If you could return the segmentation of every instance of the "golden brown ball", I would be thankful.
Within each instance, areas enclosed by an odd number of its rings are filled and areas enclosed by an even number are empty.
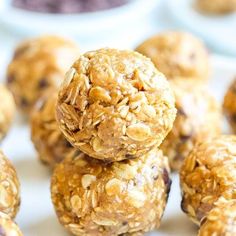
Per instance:
[[[122,162],[105,163],[89,157],[82,153],[73,152],[56,167],[52,176],[51,189],[52,200],[59,219],[60,223],[73,234],[78,236],[89,235],[103,236],[128,235],[133,233],[134,235],[143,234],[158,227],[165,208],[170,186],[168,159],[164,157],[161,151],[154,149],[138,159],[121,161]]]
[[[7,81],[9,89],[11,90],[14,96],[17,106],[26,114],[30,113],[38,99],[46,94],[50,94],[50,92],[58,88],[61,83],[64,79],[64,75],[76,59],[78,56],[78,48],[74,43],[66,39],[56,36],[40,36],[40,37],[29,39],[19,44],[16,49],[13,57],[8,67],[7,74]]]
[[[222,135],[197,144],[193,150],[185,160],[180,172],[180,181],[182,192],[182,203],[181,205],[184,212],[198,225],[202,220],[214,206],[214,204],[218,201],[220,197],[224,197],[226,199],[236,199],[235,185],[236,177],[235,173],[236,169],[236,136],[230,135]]]
[[[78,148],[83,152],[92,157],[108,161],[117,161],[139,157],[144,154],[155,146],[159,146],[172,127],[175,118],[176,112],[173,92],[163,74],[157,71],[154,65],[150,60],[138,53],[131,51],[112,49],[106,48],[86,53],[79,58],[67,74],[66,78],[59,92],[57,108],[57,119],[60,127],[65,136],[74,147]]]
[[[190,34],[185,32],[170,31],[168,32],[163,32],[154,36],[153,36],[146,40],[137,47],[136,50],[137,51],[151,59],[157,68],[159,70],[166,75],[167,79],[173,79],[179,76],[187,79],[192,78],[199,81],[204,81],[208,79],[209,75],[209,59],[207,50],[204,45],[199,39],[194,36]]]
[[[54,93],[49,97],[40,101],[37,105],[32,113],[31,120],[31,138],[36,149],[38,153],[40,160],[47,165],[53,167],[63,159],[73,148],[69,142],[66,139],[59,128],[55,116],[55,112],[57,97],[57,93]]]

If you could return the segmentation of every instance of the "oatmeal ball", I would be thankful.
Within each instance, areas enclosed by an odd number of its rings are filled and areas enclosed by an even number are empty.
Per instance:
[[[75,63],[68,73],[59,93],[57,108],[57,119],[62,131],[71,144],[91,157],[108,161],[117,161],[139,157],[154,147],[160,145],[172,127],[176,113],[174,97],[169,85],[163,74],[157,71],[149,59],[136,52],[112,49],[100,49],[100,50],[89,52],[81,56]]]
[[[213,0],[215,1],[207,0],[196,0],[196,4],[198,9],[203,12],[213,14],[223,14],[232,12],[236,11],[236,0]]]
[[[21,110],[27,114],[30,113],[37,100],[44,95],[49,93],[59,87],[64,78],[64,75],[76,59],[78,56],[78,49],[76,45],[66,39],[55,36],[40,36],[42,37],[35,38],[22,42],[16,49],[12,60],[8,67],[7,76],[7,83],[14,96],[16,103]]]
[[[202,220],[201,225],[198,236],[212,236],[210,235],[219,236],[235,236],[236,234],[236,201],[235,199],[231,200],[220,199],[215,205],[213,209],[208,213],[206,217]]]
[[[7,214],[13,219],[18,211],[20,203],[20,184],[15,170],[11,163],[4,155],[0,150],[0,212],[3,212]]]
[[[15,105],[14,100],[12,95],[7,89],[4,85],[0,84],[0,141],[4,138],[8,131],[12,123],[14,117],[15,111]]]
[[[11,218],[7,215],[1,212],[0,213],[0,235],[3,236],[23,236],[23,235],[20,230],[18,226],[17,226],[15,222],[13,222]]]
[[[221,197],[228,199],[236,199],[236,186],[235,188],[236,177],[235,173],[236,169],[236,136],[222,135],[197,144],[193,150],[185,160],[180,173],[180,178],[182,193],[182,203],[181,205],[184,212],[197,224],[200,222],[213,207],[214,203]]]
[[[204,45],[199,39],[188,33],[182,32],[163,32],[148,39],[136,48],[136,52],[137,51],[150,58],[161,72],[165,74],[168,79],[173,79],[178,76],[188,79],[193,77],[197,80],[202,81],[207,79],[209,75],[209,60],[208,53]]]
[[[39,159],[44,163],[53,167],[65,157],[73,148],[70,143],[66,140],[64,136],[60,130],[56,121],[55,114],[55,110],[57,98],[57,93],[55,93],[46,99],[42,99],[37,105],[34,110],[31,117],[31,138],[37,151],[38,151]]]
[[[166,156],[169,158],[171,168],[174,170],[179,170],[184,160],[198,140],[202,140],[209,137],[219,135],[221,132],[221,127],[222,115],[220,107],[217,103],[215,99],[210,95],[206,87],[199,83],[198,84],[193,80],[185,80],[181,78],[176,79],[171,81],[171,85],[175,95],[177,112],[177,116],[174,123],[173,128],[164,141],[161,145],[160,149],[161,148]]]
[[[236,77],[235,79],[228,90],[225,96],[224,101],[223,107],[226,115],[228,119],[233,131],[236,133]]]
[[[86,235],[107,236],[124,235],[134,233],[134,235],[142,234],[158,227],[166,204],[171,183],[169,176],[168,158],[164,157],[160,150],[154,149],[138,159],[132,160],[127,160],[119,162],[107,163],[89,157],[82,153],[73,152],[55,168],[51,184],[51,190],[52,200],[60,222],[73,234],[78,236]]]

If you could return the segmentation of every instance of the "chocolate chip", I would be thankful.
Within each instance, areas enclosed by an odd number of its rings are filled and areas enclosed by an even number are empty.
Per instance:
[[[7,82],[10,83],[14,82],[15,78],[15,75],[13,74],[9,74],[7,78]]]
[[[181,204],[181,208],[184,213],[188,213],[185,207],[184,202],[184,197],[182,197]]]
[[[170,189],[172,182],[169,176],[169,173],[166,168],[164,168],[163,173],[163,179],[166,186],[167,199],[169,196]]]
[[[0,236],[7,236],[7,235],[3,227],[0,225]]]
[[[177,108],[177,115],[183,115],[181,116],[187,117],[187,115],[183,109],[181,108]]]
[[[65,141],[65,146],[69,148],[74,147],[70,144],[71,143],[66,140]]]
[[[23,107],[27,107],[29,104],[26,98],[22,97],[24,98],[21,98],[21,106]]]
[[[128,0],[74,0],[36,0],[32,1],[28,0],[29,1],[23,0],[13,0],[13,6],[27,10],[39,12],[60,13],[69,13],[88,12],[92,12],[111,8],[115,7],[120,6],[128,2]]]
[[[135,159],[135,156],[134,155],[126,154],[125,157],[127,159]]]
[[[230,118],[230,119],[232,122],[236,122],[236,114],[233,114]]]
[[[180,135],[180,138],[181,142],[185,142],[189,140],[192,136],[192,134],[188,134],[190,135]]]
[[[123,221],[122,224],[123,225],[127,225],[129,223],[127,221]]]
[[[170,181],[169,174],[166,168],[164,168],[163,173],[163,178],[165,185],[168,185]]]
[[[49,84],[46,78],[43,78],[39,80],[38,87],[41,89],[43,89],[49,86]]]

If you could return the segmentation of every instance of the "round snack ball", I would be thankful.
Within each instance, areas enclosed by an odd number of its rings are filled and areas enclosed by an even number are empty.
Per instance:
[[[212,1],[206,0],[196,0],[196,4],[198,9],[203,12],[213,14],[222,14],[229,13],[235,11],[236,11],[236,0],[216,0]]]
[[[234,133],[236,133],[236,79],[235,79],[229,88],[226,94],[224,99],[224,103],[223,105],[224,111],[228,119]]]
[[[228,199],[232,199],[236,198],[235,190],[236,174],[235,176],[236,166],[236,136],[222,135],[197,144],[193,150],[185,160],[180,172],[180,181],[182,192],[182,201],[181,206],[183,211],[197,224],[200,222],[213,207],[214,203],[221,197]]]
[[[23,236],[23,235],[20,230],[18,226],[17,226],[15,222],[13,222],[11,218],[7,215],[1,212],[0,213],[0,235],[3,236]]]
[[[192,77],[196,80],[202,81],[208,79],[209,75],[209,60],[208,53],[204,45],[199,39],[188,33],[182,32],[171,32],[164,32],[154,36],[148,39],[136,48],[136,52],[137,51],[151,59],[159,70],[166,75],[167,79],[173,79],[178,76],[183,77],[187,79]]]
[[[15,217],[20,205],[20,184],[18,179],[17,174],[13,166],[10,161],[6,158],[2,152],[0,150],[0,212],[6,213],[8,215],[12,218],[14,218]]]
[[[0,84],[0,141],[3,140],[3,139],[7,133],[12,123],[14,117],[15,111],[15,105],[14,100],[12,95],[7,89],[4,85]]]
[[[169,172],[168,159],[164,156],[160,150],[154,149],[138,159],[121,161],[121,162],[106,163],[89,157],[82,153],[73,152],[56,167],[52,177],[51,188],[51,192],[52,200],[60,222],[63,225],[72,233],[77,236],[88,235],[104,236],[115,235],[120,235],[132,233],[136,234],[147,232],[158,227],[165,208],[171,183],[169,176]]]
[[[164,75],[157,71],[149,59],[136,52],[130,51],[111,49],[101,49],[96,51],[92,51],[80,56],[68,73],[59,93],[57,108],[57,120],[62,131],[71,144],[83,152],[92,157],[108,161],[117,161],[139,157],[144,154],[155,146],[159,146],[172,127],[176,113],[174,97],[173,93]]]
[[[56,36],[40,36],[42,37],[35,38],[22,42],[16,49],[13,58],[8,67],[7,76],[7,83],[14,96],[17,106],[26,114],[30,113],[35,104],[39,98],[49,93],[53,90],[57,89],[63,80],[66,72],[70,67],[79,55],[77,46],[72,42],[66,39]]]
[[[57,98],[57,93],[55,93],[46,99],[42,99],[37,105],[32,113],[31,120],[31,138],[37,151],[39,155],[39,159],[44,163],[52,167],[53,167],[62,160],[73,148],[70,143],[66,140],[64,136],[60,130],[56,121],[55,114],[55,110]]]
[[[184,160],[192,149],[198,140],[202,140],[209,137],[218,135],[221,133],[221,129],[222,113],[220,107],[217,103],[215,99],[210,95],[206,87],[199,83],[193,80],[185,80],[181,78],[176,79],[171,81],[171,85],[174,92],[176,101],[177,115],[172,129],[165,140],[163,142],[160,147],[163,151],[164,155],[166,155],[169,159],[172,170],[179,170]]]
[[[226,200],[223,198],[218,201],[214,206],[214,207],[207,215],[202,221],[198,236],[212,236],[210,235],[219,236],[235,236],[236,234],[236,201],[235,199],[231,200]]]

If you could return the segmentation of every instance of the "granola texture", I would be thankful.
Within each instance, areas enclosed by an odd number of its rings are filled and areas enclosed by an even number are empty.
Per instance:
[[[0,150],[0,212],[6,213],[8,215],[12,218],[14,218],[15,217],[20,205],[20,184],[18,179],[17,174],[13,166],[10,161],[6,158],[2,152]]]
[[[179,76],[188,79],[193,78],[199,81],[203,81],[209,78],[209,60],[208,53],[203,43],[199,39],[188,33],[182,32],[168,31],[156,35],[146,40],[135,49],[142,54],[150,58],[159,70],[164,73],[167,79],[173,79]]]
[[[41,100],[37,105],[32,113],[31,120],[31,138],[34,145],[38,153],[40,160],[45,164],[53,167],[63,159],[73,148],[69,142],[65,138],[58,126],[55,116],[55,110],[57,99],[57,93],[53,93],[50,97]]]
[[[159,146],[168,133],[171,129],[176,115],[174,96],[169,84],[162,73],[158,72],[151,61],[137,52],[104,48],[96,51],[92,51],[80,56],[69,71],[59,92],[57,107],[57,119],[60,127],[65,136],[74,147],[78,148],[89,156],[107,161],[117,161],[139,157],[144,154],[155,146]]]
[[[183,211],[197,224],[200,222],[213,207],[216,202],[220,197],[224,197],[226,199],[236,199],[236,192],[235,185],[236,177],[235,173],[236,163],[236,136],[230,135],[222,135],[197,144],[193,150],[185,160],[180,172],[180,181],[182,192],[182,201],[181,206]]]
[[[235,79],[229,88],[226,94],[224,99],[224,103],[223,105],[224,111],[226,115],[234,133],[236,133],[236,77]]]
[[[212,1],[208,0],[196,0],[196,5],[199,10],[205,13],[212,14],[224,14],[236,11],[236,0],[216,0]]]
[[[191,151],[198,140],[203,140],[210,137],[218,135],[221,133],[221,129],[222,113],[219,105],[213,97],[209,93],[206,87],[200,83],[197,84],[195,80],[185,80],[182,78],[178,78],[171,81],[171,86],[174,92],[176,101],[177,115],[174,123],[173,128],[161,145],[160,147],[163,151],[164,155],[166,155],[169,159],[172,170],[178,170],[180,169],[184,159],[188,156],[189,152]]]
[[[2,141],[9,130],[13,120],[15,112],[15,105],[14,100],[12,95],[3,84],[0,84],[0,141]]]
[[[53,174],[51,184],[51,192],[52,200],[60,222],[63,225],[73,234],[79,236],[96,236],[131,235],[142,235],[146,232],[158,227],[165,208],[171,183],[169,176],[169,172],[168,159],[164,156],[160,150],[154,149],[138,159],[121,161],[121,162],[106,163],[89,157],[82,153],[73,152],[56,167]]]
[[[8,67],[7,74],[7,81],[9,89],[12,91],[17,105],[25,114],[29,114],[34,106],[38,99],[46,94],[50,94],[51,91],[59,87],[64,78],[66,72],[77,58],[79,53],[76,45],[66,39],[56,36],[41,36],[41,37],[30,39],[19,44],[15,51],[13,58]]]
[[[236,234],[236,201],[235,199],[231,200],[226,200],[223,198],[218,201],[213,208],[202,221],[198,236],[212,236],[210,235],[219,236],[235,236]]]
[[[20,230],[18,226],[17,226],[15,222],[13,222],[11,218],[7,215],[1,212],[0,213],[0,235],[3,236],[23,236],[23,235]]]

